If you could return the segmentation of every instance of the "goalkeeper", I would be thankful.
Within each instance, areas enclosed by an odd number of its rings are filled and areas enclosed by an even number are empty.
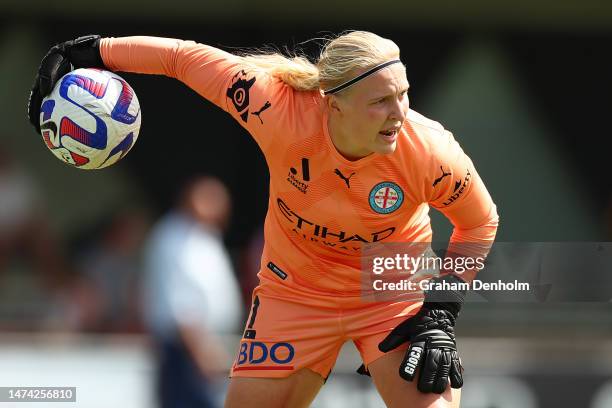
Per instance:
[[[428,211],[432,207],[442,212],[454,225],[450,246],[473,242],[488,247],[494,240],[498,223],[497,209],[470,159],[445,127],[409,109],[409,85],[397,45],[370,32],[352,31],[327,41],[315,64],[304,58],[270,54],[233,55],[210,46],[189,41],[151,37],[101,38],[93,35],[54,46],[43,60],[31,93],[29,112],[31,122],[38,128],[40,102],[61,76],[73,67],[103,67],[110,70],[165,75],[179,80],[228,113],[250,133],[266,157],[270,174],[270,201],[265,223],[265,245],[250,313],[232,370],[226,407],[300,407],[309,405],[330,373],[343,342],[353,341],[384,402],[390,407],[458,407],[463,377],[453,332],[465,293],[458,291],[420,293],[414,300],[365,303],[360,295],[361,256],[364,243],[410,242],[431,243],[432,232]],[[465,278],[448,271],[435,279],[456,282]],[[232,151],[224,152],[231,161]]]

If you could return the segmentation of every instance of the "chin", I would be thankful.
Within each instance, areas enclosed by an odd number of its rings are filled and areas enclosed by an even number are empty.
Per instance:
[[[382,154],[391,154],[395,152],[397,145],[397,140],[392,143],[383,145],[378,145],[376,151],[377,153]]]

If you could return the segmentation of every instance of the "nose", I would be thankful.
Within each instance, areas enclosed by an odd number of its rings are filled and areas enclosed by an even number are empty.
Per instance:
[[[405,100],[401,99],[396,99],[392,107],[392,111],[390,112],[389,119],[393,121],[397,121],[402,122],[404,121],[407,115],[408,107],[407,97],[405,97]]]

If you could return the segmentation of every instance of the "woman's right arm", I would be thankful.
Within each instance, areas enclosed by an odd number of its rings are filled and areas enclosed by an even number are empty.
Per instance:
[[[163,75],[177,79],[183,82],[210,101],[223,108],[225,104],[225,92],[226,84],[240,62],[240,58],[213,47],[188,41],[166,38],[139,36],[118,38],[103,38],[100,42],[100,54],[105,65],[109,70],[116,71]]]
[[[105,38],[100,41],[100,54],[105,65],[109,70],[117,71],[164,75],[178,79],[205,98],[229,113],[244,127],[249,131],[264,150],[269,141],[275,121],[265,121],[266,115],[269,119],[275,110],[280,109],[284,111],[291,108],[293,90],[279,80],[261,72],[252,72],[244,65],[241,57],[226,52],[214,47],[194,42],[175,39],[140,36],[117,38]]]

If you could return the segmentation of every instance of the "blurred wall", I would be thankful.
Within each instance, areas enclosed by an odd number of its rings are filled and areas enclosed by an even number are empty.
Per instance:
[[[66,16],[79,18],[83,16],[162,21],[166,23],[173,21],[188,21],[195,22],[224,20],[237,22],[258,20],[262,22],[295,22],[312,26],[318,24],[361,24],[426,26],[535,28],[539,30],[552,28],[590,30],[609,30],[612,14],[612,8],[609,3],[596,0],[585,0],[578,2],[560,2],[552,0],[526,1],[499,0],[494,2],[483,0],[472,0],[460,2],[445,0],[434,2],[399,2],[392,0],[382,0],[375,3],[364,0],[326,2],[322,0],[313,0],[305,4],[292,6],[273,0],[260,0],[256,2],[241,0],[217,1],[177,0],[171,2],[159,2],[152,4],[145,0],[133,0],[129,2],[111,0],[86,4],[72,0],[49,2],[41,0],[31,0],[27,2],[16,0],[4,0],[0,6],[1,12],[24,18],[38,17],[42,19]]]

